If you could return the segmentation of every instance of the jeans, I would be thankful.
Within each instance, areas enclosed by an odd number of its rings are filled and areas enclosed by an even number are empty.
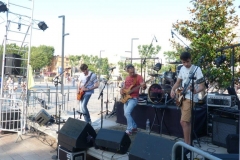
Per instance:
[[[133,110],[137,104],[138,100],[134,98],[132,98],[128,100],[124,105],[124,116],[126,117],[127,121],[127,130],[131,132],[133,128],[137,128],[137,126],[131,115],[131,114]]]
[[[83,115],[84,116],[84,120],[89,123],[90,122],[91,122],[90,114],[89,113],[87,106],[89,100],[92,94],[84,94],[82,100],[80,100],[80,104],[79,108],[80,106],[80,111]]]

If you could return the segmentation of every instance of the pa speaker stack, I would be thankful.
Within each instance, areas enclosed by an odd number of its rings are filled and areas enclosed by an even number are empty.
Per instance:
[[[82,150],[89,148],[93,146],[93,141],[96,137],[96,133],[95,131],[89,123],[79,120],[78,119],[68,118],[68,119],[61,129],[59,130],[58,135],[58,141],[59,145],[63,147],[67,150],[71,152]]]

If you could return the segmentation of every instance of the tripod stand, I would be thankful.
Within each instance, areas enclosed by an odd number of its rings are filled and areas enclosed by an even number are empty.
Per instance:
[[[101,112],[100,110],[101,118],[101,127],[102,129],[103,121],[103,113],[106,112],[106,116],[108,113],[108,97],[107,100],[106,106],[107,108],[105,109],[107,110],[103,112],[103,91],[109,80],[109,78],[111,75],[113,71],[113,69],[116,67],[112,67],[114,68],[111,68],[111,71],[106,81],[105,82],[103,87],[101,91],[100,92],[98,99],[102,98],[101,99]]]

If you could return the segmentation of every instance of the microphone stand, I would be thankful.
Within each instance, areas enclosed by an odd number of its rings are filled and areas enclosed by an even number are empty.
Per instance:
[[[54,84],[56,88],[56,109],[55,113],[56,123],[57,121],[57,106],[58,92],[58,84],[61,84],[60,80],[59,82],[59,77],[63,75],[62,74],[66,71],[62,71],[64,72],[60,73],[60,75],[56,76],[53,80]],[[60,129],[60,119],[61,109],[61,105],[59,105],[59,111],[58,124],[58,128],[57,135]],[[52,158],[53,159],[58,159],[58,147],[59,143],[57,141],[57,155],[53,155]]]
[[[109,80],[109,76],[110,77],[112,73],[114,68],[112,68],[110,73],[107,79],[104,84],[104,85],[101,91],[100,92],[98,99],[98,101],[101,97],[101,113],[100,111],[101,117],[101,127],[102,129],[103,121],[103,91]]]
[[[172,38],[174,38],[174,35],[185,45],[187,50],[191,49],[188,45],[181,40],[171,29]]]

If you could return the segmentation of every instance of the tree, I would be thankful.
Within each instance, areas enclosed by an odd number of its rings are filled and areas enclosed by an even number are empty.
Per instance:
[[[46,66],[50,66],[51,64],[54,53],[54,48],[52,46],[48,46],[42,45],[38,47],[32,47],[31,50],[30,63],[34,71],[35,70],[39,70],[43,67]]]
[[[227,87],[231,84],[231,80],[232,76],[230,69],[230,63],[231,50],[227,50],[223,53],[217,53],[216,49],[236,43],[234,41],[237,36],[236,32],[236,28],[239,22],[238,16],[235,13],[235,9],[231,0],[195,0],[190,2],[193,4],[193,8],[189,8],[189,11],[192,16],[192,20],[184,20],[175,22],[173,25],[174,30],[191,42],[190,47],[190,51],[192,55],[193,63],[198,64],[198,61],[201,56],[205,56],[204,61],[200,64],[207,79],[209,83],[217,83],[219,88],[223,88]],[[218,66],[214,63],[217,57],[222,54],[226,54],[226,61],[222,64]],[[180,45],[173,41],[172,40],[172,44],[175,48]],[[239,52],[236,52],[235,57],[239,57]]]

